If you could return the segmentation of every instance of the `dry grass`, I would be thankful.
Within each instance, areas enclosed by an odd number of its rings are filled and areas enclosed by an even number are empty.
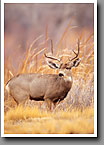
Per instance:
[[[74,55],[71,50],[74,49],[76,52],[77,48],[77,41],[79,37],[80,43],[80,53],[79,57],[81,58],[81,64],[76,68],[72,68],[73,80],[73,86],[66,99],[59,104],[53,112],[47,112],[44,103],[32,102],[32,107],[28,105],[27,107],[19,106],[17,107],[13,101],[9,100],[4,104],[10,110],[6,112],[4,116],[4,133],[7,134],[20,134],[18,133],[25,134],[51,134],[49,133],[62,134],[79,133],[81,134],[94,133],[94,77],[94,50],[93,33],[92,33],[85,29],[79,34],[79,31],[74,31],[67,32],[68,26],[60,40],[57,47],[53,49],[54,56],[59,57],[65,62],[67,61],[69,57],[73,57]],[[41,46],[39,43],[39,48],[35,48],[35,42],[42,37],[37,38],[30,46],[29,49],[26,50],[24,59],[20,62],[17,69],[13,68],[10,58],[5,58],[5,62],[4,85],[12,77],[20,73],[57,73],[57,71],[51,70],[47,65],[46,67],[44,56],[44,52],[49,52],[47,47],[47,43],[48,39],[46,34],[45,42],[41,42]],[[46,32],[47,34],[47,27]],[[69,25],[70,27],[70,22]]]
[[[94,133],[94,108],[92,107],[87,108],[82,111],[80,110],[74,110],[74,109],[70,112],[66,109],[68,111],[62,111],[52,112],[40,111],[40,110],[36,108],[32,108],[32,109],[28,107],[24,108],[23,106],[19,106],[14,109],[12,109],[5,114],[5,133],[12,134],[10,133],[19,134],[32,134],[66,134],[71,133],[75,134],[79,133],[83,134]]]

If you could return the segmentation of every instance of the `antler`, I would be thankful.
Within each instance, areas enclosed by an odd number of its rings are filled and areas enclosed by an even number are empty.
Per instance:
[[[60,59],[56,58],[52,56],[47,56],[45,52],[44,55],[46,58],[47,58],[59,61],[60,63]],[[53,55],[53,42],[51,38],[51,51]]]
[[[79,48],[79,38],[78,40],[78,52],[76,53],[73,49],[73,51],[75,55],[75,57],[74,57],[69,61],[64,64],[65,63],[61,62],[61,58],[59,59],[55,57],[51,56],[47,56],[45,52],[44,55],[46,58],[47,58],[58,61],[59,63],[60,64],[55,64],[57,63],[50,61],[52,60],[46,60],[49,67],[50,65],[51,68],[58,69],[71,69],[72,67],[76,67],[80,64],[80,60],[82,59],[78,58],[80,46]],[[53,48],[52,41],[51,42],[51,48]],[[75,61],[72,61],[73,60]]]
[[[53,42],[51,38],[51,51],[53,55]]]
[[[47,56],[44,52],[44,56],[47,58],[59,61],[60,63],[60,59],[56,58],[52,56]]]
[[[69,61],[71,61],[78,57],[79,53],[79,48],[80,50],[79,43],[79,38],[78,40],[78,52],[77,53],[73,50],[72,50],[76,56]]]

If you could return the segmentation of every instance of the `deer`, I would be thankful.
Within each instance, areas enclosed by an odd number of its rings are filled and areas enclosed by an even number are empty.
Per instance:
[[[14,99],[17,104],[17,105],[22,104],[24,104],[27,100],[44,101],[46,102],[47,106],[47,107],[50,111],[52,108],[52,106],[57,106],[55,105],[65,99],[72,86],[73,81],[71,69],[74,67],[77,67],[80,63],[79,52],[80,47],[79,44],[79,39],[78,41],[78,50],[77,54],[73,49],[73,51],[75,55],[73,58],[68,60],[68,62],[64,63],[58,58],[52,56],[48,56],[48,55],[44,53],[44,55],[47,61],[46,61],[48,66],[52,69],[56,69],[58,70],[58,74],[43,74],[35,73],[23,74],[19,74],[11,78],[6,84],[5,89],[5,94],[7,98],[8,94],[10,96]],[[55,60],[56,62],[53,61]]]

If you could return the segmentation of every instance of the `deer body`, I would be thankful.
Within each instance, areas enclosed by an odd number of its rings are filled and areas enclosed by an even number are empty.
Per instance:
[[[72,84],[72,81],[71,76],[68,76],[67,80],[66,77],[64,80],[64,76],[61,76],[53,74],[43,74],[45,75],[39,74],[21,74],[16,76],[9,81],[6,86],[7,86],[6,88],[10,96],[12,96],[17,103],[18,104],[24,102],[29,99],[39,101],[43,101],[48,99],[49,100],[55,104],[59,99],[60,101],[64,99],[71,88]]]
[[[77,55],[67,63],[60,63],[59,65],[50,60],[55,60],[56,60],[60,62],[60,60],[53,57],[48,57],[45,53],[45,57],[49,59],[52,59],[47,61],[47,64],[52,68],[57,69],[59,70],[58,74],[34,74],[21,74],[14,77],[6,83],[6,97],[9,93],[10,97],[11,95],[17,103],[17,104],[24,103],[29,99],[31,100],[42,101],[46,101],[49,109],[51,109],[52,104],[56,105],[57,102],[59,102],[65,98],[70,90],[71,89],[73,80],[72,79],[71,68],[73,67],[77,67],[79,64],[81,59],[77,58],[79,53],[79,42],[78,45],[78,53],[73,52]]]

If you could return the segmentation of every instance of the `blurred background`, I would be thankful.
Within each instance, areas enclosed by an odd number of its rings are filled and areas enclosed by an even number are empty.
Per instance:
[[[48,26],[48,37],[52,39],[53,41],[54,47],[56,47],[58,42],[60,39],[68,24],[73,17],[73,20],[71,24],[71,29],[74,31],[69,33],[70,37],[68,42],[67,47],[69,47],[73,41],[73,39],[78,39],[78,37],[74,37],[81,33],[83,29],[87,31],[88,32],[93,31],[94,26],[93,21],[94,23],[94,5],[92,4],[82,4],[84,3],[78,4],[50,4],[22,4],[7,4],[9,3],[5,4],[5,19],[4,17],[5,25],[5,60],[11,59],[11,61],[12,65],[16,68],[17,67],[20,60],[21,59],[23,59],[25,50],[29,48],[30,44],[38,37],[41,35],[44,37],[41,37],[41,42],[45,41],[45,36],[46,26]],[[39,42],[37,42],[34,47],[38,47]],[[87,33],[86,36],[87,38]]]

